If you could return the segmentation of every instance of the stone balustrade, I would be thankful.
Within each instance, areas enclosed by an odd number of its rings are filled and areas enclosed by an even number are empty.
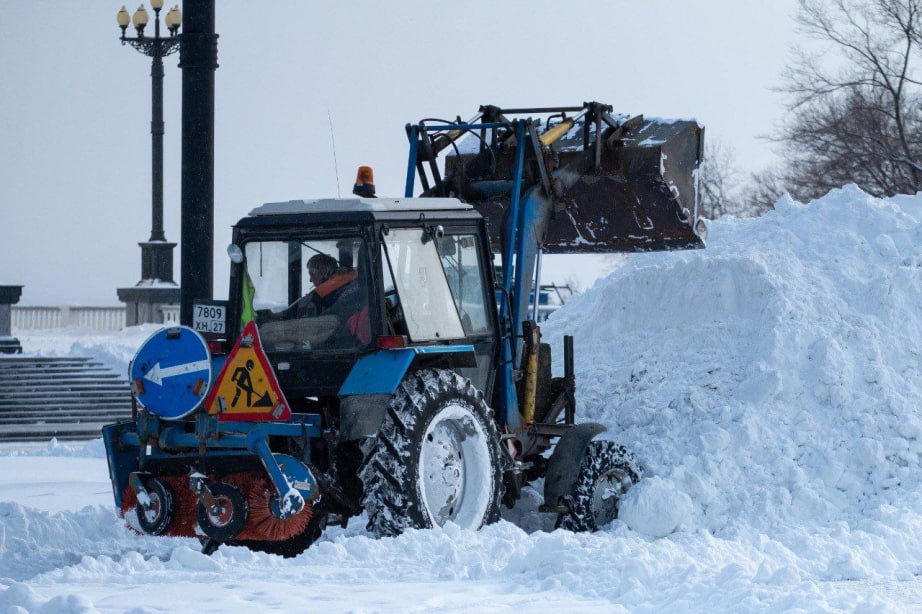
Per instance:
[[[74,327],[84,329],[106,331],[117,331],[126,327],[126,307],[122,306],[113,307],[55,306],[12,306],[11,330],[23,331]],[[159,322],[167,325],[179,323],[179,305],[159,305],[157,314]]]

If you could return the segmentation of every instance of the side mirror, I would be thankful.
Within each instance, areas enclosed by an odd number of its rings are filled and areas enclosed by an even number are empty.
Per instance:
[[[424,244],[428,243],[434,237],[437,239],[441,239],[444,235],[444,228],[441,224],[434,227],[426,225],[423,229],[421,241]]]
[[[228,256],[232,263],[237,264],[241,264],[244,260],[244,255],[242,249],[238,245],[231,243],[227,248],[227,252]]]
[[[455,255],[457,251],[458,241],[450,235],[439,237],[438,244],[440,254],[445,255]]]

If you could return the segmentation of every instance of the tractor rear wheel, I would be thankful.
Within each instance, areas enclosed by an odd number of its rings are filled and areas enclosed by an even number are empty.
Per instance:
[[[601,440],[590,442],[587,446],[576,482],[570,494],[564,500],[568,511],[559,515],[558,526],[572,531],[583,532],[595,531],[617,518],[620,500],[633,485],[637,483],[642,475],[642,469],[631,452],[622,446],[610,441]]]
[[[481,392],[468,380],[451,371],[425,370],[409,374],[390,401],[377,438],[372,441],[361,471],[364,488],[363,503],[368,516],[368,529],[378,536],[394,536],[409,528],[430,528],[453,522],[464,528],[476,529],[498,520],[502,489],[500,439],[491,409],[485,403]]]

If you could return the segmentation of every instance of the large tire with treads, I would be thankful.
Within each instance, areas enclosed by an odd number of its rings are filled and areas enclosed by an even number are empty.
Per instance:
[[[622,446],[610,441],[596,440],[589,443],[585,451],[577,479],[569,495],[563,499],[568,511],[559,515],[557,526],[573,531],[582,532],[595,531],[617,518],[620,500],[630,487],[637,483],[643,474],[643,470],[632,453]]]
[[[468,380],[451,371],[441,370],[426,370],[409,373],[389,402],[378,437],[371,441],[360,473],[364,486],[363,503],[368,516],[368,529],[378,536],[394,536],[409,528],[430,528],[451,521],[465,528],[477,528],[498,520],[502,486],[500,439],[492,411],[484,401],[482,393]]]

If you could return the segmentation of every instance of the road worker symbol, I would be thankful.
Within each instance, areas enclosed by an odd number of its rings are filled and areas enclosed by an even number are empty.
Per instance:
[[[236,369],[231,379],[237,386],[235,395],[231,404],[232,407],[236,407],[242,391],[246,393],[246,405],[252,405],[252,396],[254,392],[250,375],[250,371],[252,371],[255,365],[252,360],[247,360],[245,367],[241,366]]]
[[[236,408],[241,397],[242,392],[246,394],[245,407],[271,407],[272,405],[268,392],[259,393],[255,392],[250,373],[254,370],[255,364],[253,360],[247,360],[245,366],[239,366],[234,372],[230,380],[236,384],[236,391],[230,406]],[[257,399],[255,403],[253,401],[253,395],[257,395]]]
[[[290,410],[259,340],[256,325],[251,322],[246,327],[224,365],[206,401],[208,414],[219,414],[219,420],[287,420],[290,416]]]

